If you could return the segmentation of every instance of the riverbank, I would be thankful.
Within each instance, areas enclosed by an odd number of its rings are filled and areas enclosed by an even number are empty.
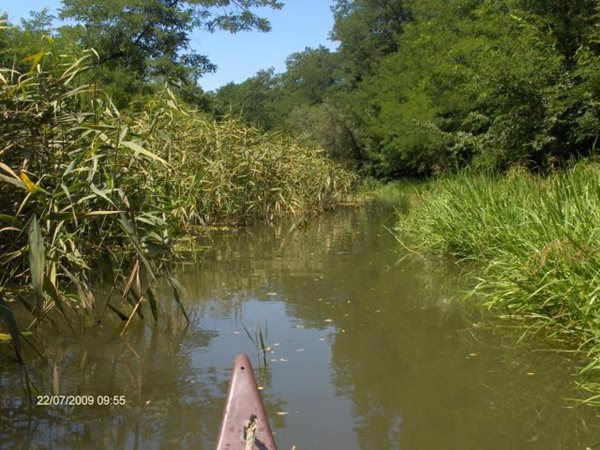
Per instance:
[[[409,212],[401,216],[395,232],[401,242],[410,235],[411,242],[416,242],[419,250],[452,255],[458,259],[476,262],[483,267],[475,292],[485,300],[487,306],[523,322],[525,333],[535,333],[588,353],[590,364],[586,370],[592,375],[600,370],[600,336],[597,331],[600,319],[600,166],[596,163],[579,163],[567,171],[544,178],[517,169],[504,176],[480,175],[468,173],[440,178],[424,186],[414,198]],[[600,390],[600,386],[589,385],[590,392],[596,396]]]
[[[265,133],[229,118],[217,121],[181,101],[166,85],[160,92],[138,99],[121,112],[88,76],[98,56],[89,50],[80,58],[48,52],[27,73],[18,73],[10,67],[0,68],[0,103],[5,107],[0,127],[0,333],[19,339],[13,309],[18,303],[30,312],[29,328],[49,317],[82,320],[84,326],[98,323],[104,313],[113,313],[128,322],[145,308],[157,319],[161,309],[151,290],[166,261],[172,260],[177,240],[189,232],[191,223],[203,226],[238,225],[259,220],[271,220],[281,214],[312,214],[334,207],[351,187],[355,176],[326,158],[320,150],[306,147],[285,136]],[[92,282],[96,279],[113,286],[121,299],[97,312]],[[175,281],[167,273],[175,298],[179,298]]]

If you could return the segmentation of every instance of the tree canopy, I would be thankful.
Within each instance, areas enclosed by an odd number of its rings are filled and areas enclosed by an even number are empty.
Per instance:
[[[426,175],[472,165],[505,169],[516,164],[543,171],[577,157],[595,152],[600,132],[600,2],[593,0],[576,1],[502,0],[337,0],[332,9],[335,21],[331,36],[339,43],[338,50],[310,49],[290,56],[286,72],[278,75],[280,82],[262,96],[271,98],[269,108],[279,110],[277,120],[266,126],[308,136],[311,142],[325,147],[331,155],[352,159],[370,173],[384,177]],[[320,124],[329,123],[327,132]]]
[[[217,119],[231,114],[263,129],[290,133],[371,174],[383,177],[422,176],[472,165],[504,170],[516,164],[543,171],[572,159],[596,152],[600,128],[600,1],[596,0],[336,0],[331,10],[335,21],[330,37],[338,44],[335,50],[322,46],[289,54],[283,74],[266,68],[242,83],[230,83],[214,93],[204,93],[197,83],[202,74],[216,69],[208,57],[190,47],[192,30],[269,30],[269,23],[255,13],[261,7],[282,8],[278,0],[64,0],[59,16],[67,22],[52,30],[52,17],[43,11],[16,27],[0,29],[0,56],[6,66],[26,66],[39,62],[44,53],[39,45],[54,46],[74,54],[93,47],[99,56],[94,69],[85,75],[109,93],[118,107],[126,108],[167,81],[183,100],[213,113]]]
[[[19,40],[25,37],[25,42],[32,42],[31,35],[53,35],[55,45],[70,52],[93,49],[98,53],[98,60],[92,75],[112,97],[119,106],[125,106],[136,96],[149,92],[154,85],[168,81],[192,102],[201,100],[202,92],[196,84],[203,73],[211,72],[217,69],[208,56],[198,52],[190,46],[191,33],[197,29],[209,32],[221,29],[234,33],[249,30],[270,31],[269,21],[258,15],[256,9],[262,7],[280,8],[284,5],[279,0],[108,0],[99,2],[92,0],[63,0],[58,17],[63,21],[55,30],[52,26],[54,17],[45,12],[35,14],[30,20],[23,21],[21,29],[17,31],[13,30],[12,47],[24,57],[30,49]]]

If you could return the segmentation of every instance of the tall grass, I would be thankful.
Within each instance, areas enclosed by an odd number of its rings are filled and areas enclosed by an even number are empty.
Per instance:
[[[14,311],[17,301],[32,314],[29,326],[61,315],[71,326],[97,323],[108,310],[127,323],[148,308],[155,319],[161,310],[150,288],[162,272],[171,283],[175,299],[179,301],[176,282],[163,269],[163,262],[172,257],[173,243],[194,223],[210,224],[231,223],[239,224],[255,219],[272,219],[278,214],[315,212],[333,206],[352,185],[354,177],[328,161],[316,150],[305,148],[282,136],[269,136],[230,120],[217,123],[180,103],[168,88],[125,112],[119,111],[95,84],[85,84],[84,75],[97,58],[92,50],[77,59],[53,54],[50,48],[31,58],[32,66],[28,73],[20,73],[9,67],[0,67],[0,261],[0,294],[3,298],[0,321],[17,342]],[[98,309],[92,283],[95,277],[111,283],[120,296]]]
[[[400,213],[406,213],[410,208],[413,200],[422,182],[415,180],[398,180],[390,182],[384,182],[369,178],[365,178],[358,187],[359,194],[368,199],[394,208]]]
[[[244,126],[231,118],[217,122],[200,113],[179,105],[169,91],[165,91],[147,104],[144,111],[135,117],[135,129],[145,140],[145,147],[162,156],[171,165],[177,168],[175,177],[169,176],[160,182],[162,189],[161,194],[168,197],[174,217],[182,223],[199,222],[211,224],[241,224],[258,219],[272,220],[275,216],[288,213],[297,214],[312,213],[333,207],[350,189],[356,177],[330,161],[319,150],[301,146],[295,140],[281,134],[266,134],[255,128]]]
[[[505,176],[478,175],[467,173],[438,180],[420,196],[414,209],[406,216],[401,217],[397,231],[399,239],[407,231],[424,247],[480,263],[485,267],[476,291],[485,296],[488,305],[503,310],[515,317],[526,318],[529,329],[589,351],[596,370],[600,370],[600,166],[596,163],[580,163],[566,172],[543,178],[516,170]]]

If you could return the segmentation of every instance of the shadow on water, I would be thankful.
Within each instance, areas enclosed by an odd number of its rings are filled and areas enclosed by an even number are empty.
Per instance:
[[[34,407],[31,411],[21,404],[18,372],[3,362],[0,371],[0,447],[5,448],[179,448],[210,449],[214,446],[233,357],[241,351],[250,354],[257,370],[261,356],[247,335],[268,329],[267,365],[256,372],[279,448],[368,449],[582,449],[600,439],[598,412],[588,408],[569,408],[564,398],[574,396],[571,376],[580,362],[537,343],[515,346],[517,336],[507,328],[493,325],[481,310],[458,300],[465,283],[457,266],[441,260],[406,257],[383,227],[394,223],[394,211],[373,206],[343,209],[301,225],[288,222],[213,235],[213,247],[194,264],[178,266],[176,276],[185,288],[184,299],[193,321],[186,329],[167,306],[158,325],[136,323],[123,338],[109,326],[93,328],[75,340],[47,333],[50,364],[32,367],[42,393],[100,396],[125,396],[125,406]],[[167,303],[168,288],[161,295]]]

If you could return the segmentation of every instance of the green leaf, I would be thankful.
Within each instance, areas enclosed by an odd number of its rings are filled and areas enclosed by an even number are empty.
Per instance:
[[[42,235],[37,218],[34,214],[29,230],[29,244],[30,248],[29,257],[32,285],[34,292],[41,296],[43,295],[43,285],[45,266],[45,249]]]
[[[17,227],[21,227],[21,225],[18,220],[16,216],[5,214],[0,214],[0,222],[4,222],[14,226]]]
[[[18,328],[15,317],[12,311],[9,306],[8,302],[0,295],[0,319],[5,323],[12,341],[18,361],[23,365],[23,360],[20,347],[20,336]]]
[[[120,144],[132,150],[137,154],[142,154],[154,160],[159,162],[166,166],[170,165],[166,161],[157,155],[147,150],[138,144],[134,142],[130,141],[124,141]]]
[[[189,318],[186,310],[182,302],[180,294],[180,290],[183,290],[182,286],[179,283],[170,273],[167,273],[167,280],[172,289],[175,300],[183,314],[185,318],[187,323],[189,323]]]
[[[123,230],[127,235],[137,254],[143,264],[147,270],[150,276],[153,280],[157,279],[154,273],[153,267],[150,263],[145,256],[140,244],[137,233],[129,220],[123,215],[117,220]]]
[[[151,289],[147,289],[147,295],[152,314],[155,321],[158,319],[158,314],[157,301]]]

